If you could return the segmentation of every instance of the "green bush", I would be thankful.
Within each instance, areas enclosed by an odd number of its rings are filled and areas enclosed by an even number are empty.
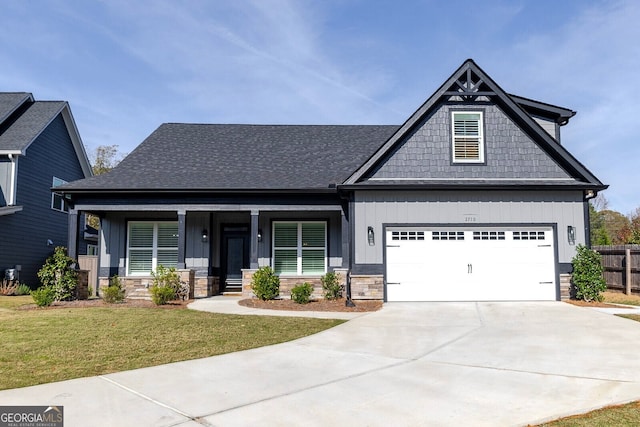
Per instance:
[[[279,278],[271,268],[267,266],[258,269],[253,275],[251,286],[256,297],[262,300],[271,300],[276,298],[279,294],[279,290],[280,282]]]
[[[56,301],[60,301],[74,299],[75,291],[78,282],[77,271],[72,267],[77,261],[67,256],[65,247],[56,247],[53,254],[47,259],[42,267],[37,273],[42,285],[53,289]]]
[[[310,297],[313,291],[312,285],[307,282],[297,285],[291,289],[291,299],[295,302],[299,304],[306,304],[310,302]]]
[[[160,264],[155,272],[152,272],[153,279],[153,283],[150,289],[152,300],[156,305],[164,305],[169,301],[177,299],[177,294],[180,287],[180,279],[179,275],[174,267],[166,268]]]
[[[21,296],[22,295],[29,295],[31,292],[31,290],[29,286],[23,283],[17,287],[15,295]]]
[[[42,307],[49,306],[55,301],[56,291],[52,288],[47,286],[43,286],[36,290],[31,291],[31,295],[34,301],[38,307]]]
[[[321,277],[322,288],[324,293],[324,298],[328,300],[334,300],[342,298],[342,294],[344,289],[344,286],[340,284],[340,274],[333,272],[328,272]]]
[[[103,298],[105,302],[110,303],[119,303],[123,301],[125,297],[125,290],[123,289],[122,282],[118,275],[115,275],[109,279],[109,285],[103,291]]]
[[[583,245],[576,246],[577,255],[572,260],[573,267],[572,282],[575,287],[576,298],[587,301],[602,301],[603,297],[601,293],[606,290],[606,283],[603,277],[603,267],[601,261],[601,255],[597,252],[588,248]]]

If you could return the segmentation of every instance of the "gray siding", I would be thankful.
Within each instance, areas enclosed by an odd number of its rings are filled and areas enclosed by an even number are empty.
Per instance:
[[[555,139],[558,139],[558,125],[553,121],[538,117],[532,116],[533,119],[551,136]]]
[[[445,104],[429,115],[370,177],[376,179],[439,179],[486,178],[573,179],[553,160],[497,106],[488,104],[482,105],[472,104],[467,107],[458,105],[454,107]],[[480,111],[484,113],[485,164],[452,164],[451,113],[451,109]]]
[[[575,254],[575,245],[568,245],[566,231],[569,225],[576,227],[576,244],[585,244],[585,229],[582,193],[577,191],[520,192],[512,191],[412,191],[381,192],[363,191],[355,193],[354,217],[355,231],[354,236],[355,264],[383,264],[383,224],[466,224],[473,226],[500,224],[557,224],[559,263],[569,263]],[[367,244],[367,226],[374,226],[376,241],[374,247]]]
[[[16,204],[23,207],[23,210],[12,215],[0,216],[0,231],[2,235],[0,242],[0,274],[7,268],[12,268],[16,265],[22,265],[20,280],[32,286],[39,286],[36,273],[56,246],[67,246],[68,217],[66,213],[51,210],[51,189],[53,175],[70,182],[84,177],[80,164],[63,120],[60,114],[36,139],[26,151],[25,156],[20,157],[18,170]],[[54,242],[54,246],[46,246],[48,239]]]

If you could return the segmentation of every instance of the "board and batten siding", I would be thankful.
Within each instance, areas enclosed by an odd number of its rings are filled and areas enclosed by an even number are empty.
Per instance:
[[[506,191],[484,191],[395,191],[391,192],[369,191],[356,191],[353,205],[354,211],[354,251],[356,264],[382,264],[384,248],[383,241],[383,224],[391,224],[468,225],[469,227],[489,225],[514,224],[557,224],[558,263],[570,263],[575,254],[576,244],[585,244],[584,204],[581,191],[535,191],[528,192]],[[575,246],[569,244],[567,238],[567,226],[573,226],[577,229]],[[367,226],[373,226],[375,234],[375,245],[369,245],[367,241]]]

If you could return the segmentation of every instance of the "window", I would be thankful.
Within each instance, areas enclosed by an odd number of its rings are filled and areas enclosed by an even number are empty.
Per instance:
[[[513,234],[513,240],[545,240],[545,232],[543,231],[514,231]]]
[[[482,112],[452,111],[452,120],[453,162],[458,163],[480,163],[484,162],[483,142],[483,123]]]
[[[474,231],[473,234],[473,240],[505,240],[505,232],[503,231]]]
[[[127,272],[131,275],[147,275],[156,270],[159,264],[165,267],[176,267],[178,260],[178,226],[177,222],[129,222],[127,249],[128,247],[128,265]]]
[[[97,256],[98,254],[98,246],[96,245],[91,244],[87,244],[87,255],[92,256]]]
[[[57,193],[52,193],[52,197],[51,208],[58,211],[65,212],[69,211],[68,205],[63,196]],[[54,176],[53,178],[52,187],[56,187],[68,183],[61,179]]]
[[[326,222],[273,222],[273,266],[276,274],[295,275],[318,275],[326,273]]]
[[[425,240],[423,231],[392,231],[392,240]]]
[[[464,232],[462,231],[433,231],[432,234],[432,240],[464,240]]]

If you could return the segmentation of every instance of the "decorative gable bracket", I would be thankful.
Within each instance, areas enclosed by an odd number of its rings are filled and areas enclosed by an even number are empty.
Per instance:
[[[448,101],[468,102],[475,101],[487,101],[489,97],[497,94],[487,85],[483,79],[470,68],[468,68],[465,73],[461,74],[459,78],[455,80],[451,86],[444,91],[443,96],[448,99]]]

